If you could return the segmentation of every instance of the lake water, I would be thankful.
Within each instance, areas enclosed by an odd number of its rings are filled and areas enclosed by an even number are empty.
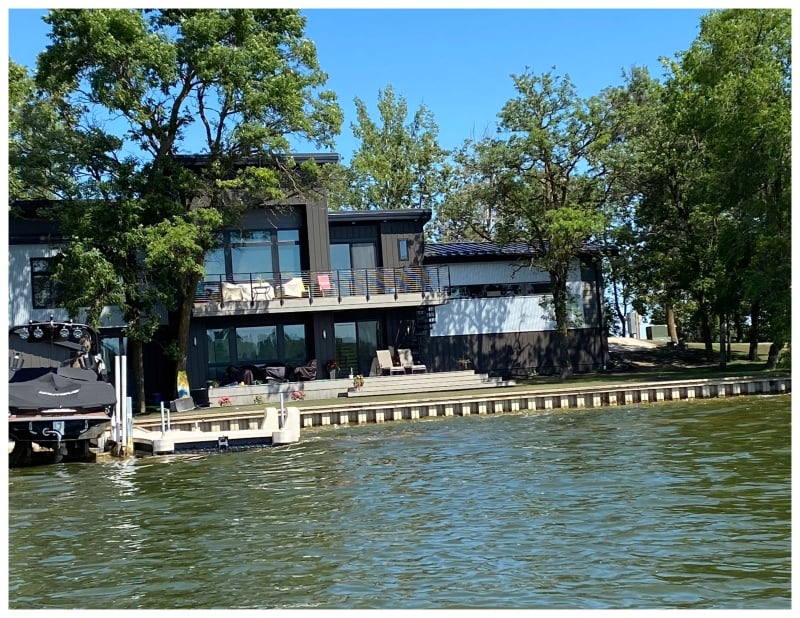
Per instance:
[[[299,445],[192,457],[153,458],[101,464],[63,464],[9,471],[9,542],[8,605],[11,609],[258,608],[504,608],[508,609],[677,608],[791,608],[791,412],[790,395],[596,409],[430,419],[364,426],[303,430]]]

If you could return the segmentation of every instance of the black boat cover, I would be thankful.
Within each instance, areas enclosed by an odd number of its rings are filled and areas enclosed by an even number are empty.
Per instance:
[[[60,368],[58,373],[50,372],[30,380],[22,382],[10,381],[9,386],[9,410],[39,410],[52,408],[95,409],[114,405],[116,401],[116,394],[113,384],[97,379],[97,374],[88,370],[69,368]]]

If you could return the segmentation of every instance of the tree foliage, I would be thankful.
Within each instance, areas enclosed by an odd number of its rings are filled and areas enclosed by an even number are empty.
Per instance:
[[[460,228],[462,234],[496,241],[502,244],[522,242],[539,249],[541,257],[538,261],[549,273],[553,291],[553,308],[560,340],[556,363],[564,377],[572,373],[568,357],[569,298],[567,279],[572,262],[587,240],[597,236],[605,227],[608,182],[612,182],[601,156],[615,142],[614,108],[604,96],[585,100],[578,97],[568,77],[558,77],[551,71],[538,76],[527,72],[513,77],[517,95],[501,109],[499,130],[506,138],[486,138],[474,144],[468,142],[458,155],[461,162],[459,189],[443,206],[439,215],[447,233]]]
[[[185,369],[190,311],[197,282],[201,279],[205,251],[214,246],[218,226],[236,219],[243,207],[304,190],[317,170],[313,162],[298,167],[289,156],[289,135],[297,135],[322,147],[330,147],[343,118],[334,93],[322,89],[328,77],[318,66],[314,44],[303,36],[305,20],[297,10],[187,9],[138,10],[108,9],[64,9],[51,11],[44,20],[51,26],[50,45],[38,57],[35,83],[45,99],[57,100],[54,126],[69,128],[69,139],[51,143],[46,155],[72,162],[72,177],[83,180],[66,189],[60,211],[65,233],[75,240],[65,252],[76,269],[62,269],[64,279],[80,274],[94,255],[98,269],[111,268],[119,279],[124,300],[120,305],[128,325],[128,335],[136,344],[149,340],[158,324],[158,305],[177,310],[177,370]],[[81,302],[116,304],[118,289],[101,298],[91,296],[87,287]],[[204,155],[197,165],[187,165],[189,153]]]
[[[788,11],[762,10],[713,11],[702,19],[700,37],[670,64],[664,85],[650,85],[648,97],[627,109],[628,184],[638,197],[630,219],[629,250],[637,266],[630,270],[641,295],[666,308],[682,302],[693,310],[710,357],[714,333],[724,329],[728,320],[751,308],[751,328],[757,332],[760,315],[765,314],[770,337],[780,348],[789,336],[790,235],[790,17]]]
[[[360,210],[415,208],[434,208],[445,189],[448,169],[446,162],[447,154],[438,144],[438,127],[430,110],[422,104],[408,121],[408,105],[404,98],[395,94],[390,85],[378,93],[378,122],[371,118],[366,104],[360,98],[355,99],[357,121],[351,124],[354,137],[361,142],[348,167],[340,167],[335,176],[329,177],[329,202],[332,209],[349,208]]]

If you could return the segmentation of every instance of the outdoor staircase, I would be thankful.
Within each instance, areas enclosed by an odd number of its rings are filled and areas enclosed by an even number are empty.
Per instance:
[[[381,376],[375,376],[365,377],[364,384],[361,390],[348,390],[347,397],[375,396],[460,390],[481,389],[514,385],[514,381],[504,380],[483,374],[478,374],[472,370],[460,371]]]

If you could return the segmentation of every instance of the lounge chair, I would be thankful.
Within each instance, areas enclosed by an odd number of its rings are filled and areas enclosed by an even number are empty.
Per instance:
[[[426,366],[423,364],[415,363],[410,349],[398,349],[401,366],[406,370],[408,370],[412,373],[426,373]]]
[[[294,371],[295,377],[307,380],[316,380],[317,362],[314,358],[307,366],[303,367],[297,367]]]
[[[381,373],[388,372],[388,375],[401,374],[405,374],[405,369],[400,366],[395,366],[393,363],[391,354],[389,350],[377,350],[376,354]]]

